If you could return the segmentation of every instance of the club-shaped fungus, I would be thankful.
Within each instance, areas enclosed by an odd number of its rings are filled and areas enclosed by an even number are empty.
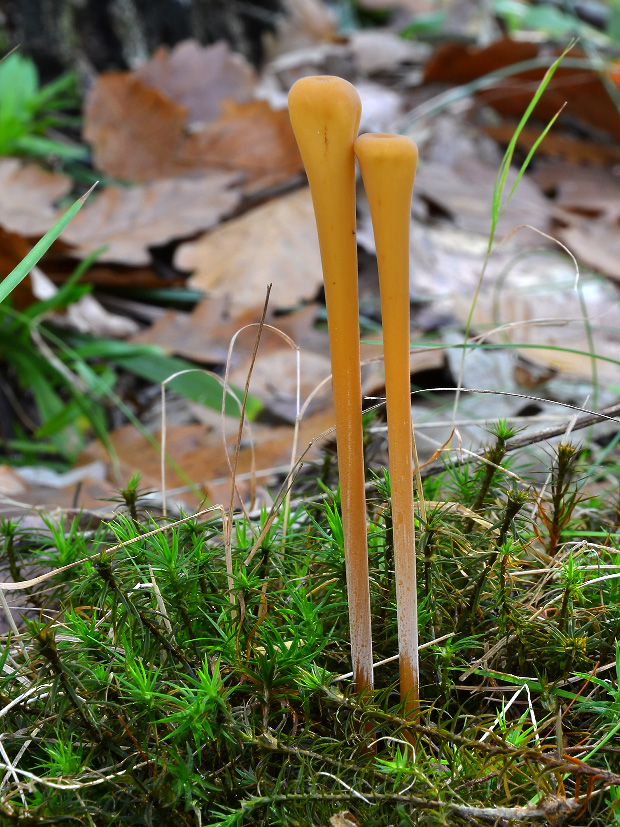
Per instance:
[[[316,76],[299,79],[289,93],[289,111],[292,125],[308,177],[315,213],[323,271],[331,356],[333,386],[350,626],[352,665],[356,691],[361,692],[373,684],[372,651],[362,428],[355,197],[355,160],[353,145],[359,126],[361,103],[355,88],[342,78],[329,76]]]
[[[360,136],[354,144],[370,208],[376,245],[380,285],[385,369],[389,462],[394,546],[401,697],[410,711],[418,705],[419,685],[416,572],[412,454],[412,434],[409,355],[410,347],[409,253],[409,238],[412,193],[418,155],[415,143],[405,136],[373,133]]]

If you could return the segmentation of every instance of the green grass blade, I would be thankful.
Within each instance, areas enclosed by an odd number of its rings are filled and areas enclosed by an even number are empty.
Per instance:
[[[195,364],[154,352],[115,358],[115,362],[121,367],[149,381],[160,384],[170,376],[182,371],[195,369]],[[208,375],[191,373],[179,376],[170,382],[168,387],[182,396],[221,411],[223,389],[217,380]],[[246,408],[246,415],[251,421],[262,408],[262,403],[254,397],[248,397]],[[228,396],[226,402],[225,412],[229,415],[238,416],[239,412],[237,404]],[[243,398],[243,391],[237,390],[238,397]]]
[[[6,298],[26,276],[39,261],[81,208],[92,191],[93,187],[73,204],[60,219],[43,237],[32,249],[22,261],[0,283],[0,303]]]
[[[26,134],[17,138],[15,142],[15,152],[40,157],[55,156],[66,161],[85,161],[90,156],[90,150],[86,147],[64,143],[42,136],[30,134]]]
[[[122,368],[149,381],[160,384],[175,373],[194,370],[196,365],[188,361],[166,355],[158,347],[151,345],[136,345],[122,341],[95,339],[89,337],[74,335],[72,339],[75,352],[83,359],[94,358],[109,359]],[[178,376],[169,384],[169,388],[182,396],[221,411],[222,387],[216,379],[208,375],[191,373]],[[255,418],[264,405],[255,397],[249,396],[247,401],[246,416],[251,420]],[[226,413],[238,417],[238,407],[231,397],[227,397]],[[243,397],[243,391],[233,388],[239,399]]]
[[[550,82],[563,59],[573,46],[573,41],[569,45],[547,70],[535,93],[512,136],[500,165],[494,188],[492,200],[492,221],[488,249],[491,249],[495,234],[497,223],[501,214],[511,198],[518,184],[537,148],[546,135],[558,116],[559,112],[554,116],[537,140],[534,146],[521,166],[516,180],[509,194],[502,205],[502,198],[508,174],[518,139],[530,118],[532,113]]]

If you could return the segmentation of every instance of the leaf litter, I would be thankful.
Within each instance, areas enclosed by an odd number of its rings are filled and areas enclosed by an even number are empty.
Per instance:
[[[300,188],[302,166],[284,107],[289,86],[302,74],[326,72],[351,77],[365,100],[365,129],[404,130],[418,141],[421,159],[414,194],[411,255],[411,293],[418,318],[450,346],[457,343],[443,330],[464,325],[485,260],[493,182],[513,126],[509,119],[520,117],[544,71],[545,46],[506,39],[482,48],[456,43],[439,45],[401,40],[396,30],[360,30],[338,40],[332,12],[320,1],[287,0],[288,12],[269,47],[273,60],[259,74],[223,43],[203,47],[191,41],[157,51],[151,60],[130,72],[109,72],[97,77],[84,106],[84,138],[91,145],[95,167],[106,177],[100,193],[83,209],[42,267],[55,282],[66,278],[67,262],[104,248],[87,279],[120,293],[116,306],[138,319],[142,329],[131,341],[155,344],[169,352],[221,370],[231,336],[240,326],[258,321],[267,283],[273,284],[268,322],[284,329],[302,348],[302,400],[329,371],[327,335],[315,322],[320,315],[321,268],[308,189]],[[613,384],[618,353],[615,337],[617,300],[612,286],[593,278],[583,282],[591,329],[588,333],[567,261],[560,267],[554,243],[523,229],[495,250],[487,266],[482,294],[473,317],[474,334],[502,324],[511,332],[493,334],[491,342],[518,348],[488,357],[499,361],[508,352],[512,382],[551,394],[557,379],[572,398],[594,382]],[[498,239],[525,223],[564,241],[586,265],[617,280],[617,206],[614,176],[594,167],[616,162],[612,142],[604,136],[617,134],[617,114],[592,69],[568,66],[560,71],[534,114],[545,120],[565,95],[570,105],[545,141],[500,220]],[[73,182],[31,162],[1,160],[0,226],[6,240],[43,232],[54,221]],[[277,337],[264,336],[250,391],[261,398],[288,445],[297,404],[297,356]],[[119,297],[124,287],[161,287],[169,283],[203,291],[206,296],[189,312],[159,309]],[[178,456],[185,459],[218,438],[210,428],[168,424],[172,445],[180,427]],[[360,278],[371,285],[374,244],[363,193],[359,201]],[[455,363],[438,347],[427,356],[412,354],[411,375],[439,375]],[[251,346],[236,348],[230,374],[239,385],[250,365]],[[365,369],[365,393],[382,395],[381,363],[372,362]],[[512,78],[501,75],[508,63],[539,60],[541,66]],[[118,440],[136,469],[142,467],[141,452],[129,449],[133,436]],[[520,136],[519,150],[526,153],[540,131],[530,126]],[[315,399],[316,416],[330,416],[328,391]],[[597,377],[592,376],[592,358],[568,351],[589,350],[593,342],[599,357]],[[380,329],[364,351],[371,360],[380,352]],[[376,288],[366,312],[380,324]],[[422,13],[417,0],[400,4],[401,14]],[[548,166],[544,154],[570,160],[561,167]],[[532,323],[543,317],[573,320],[563,325]],[[204,488],[206,476],[190,461],[189,467]],[[208,411],[192,404],[193,415],[200,420]],[[261,444],[274,424],[256,432]],[[279,463],[286,451],[264,454]],[[465,373],[470,383],[483,379],[470,371]],[[446,99],[446,86],[462,86]]]
[[[241,193],[238,187],[239,177],[236,173],[215,171],[190,178],[166,178],[130,187],[110,186],[85,206],[63,233],[62,239],[72,246],[71,255],[77,258],[84,258],[104,247],[97,257],[97,262],[112,262],[135,266],[145,265],[151,262],[150,247],[163,245],[172,240],[186,237],[215,226],[234,211],[241,201]]]
[[[92,147],[96,169],[112,177],[133,182],[152,181],[214,168],[242,172],[246,191],[251,192],[283,183],[302,171],[301,161],[286,112],[273,110],[266,101],[248,100],[253,84],[251,75],[230,83],[223,63],[228,49],[220,44],[204,49],[186,42],[168,57],[160,53],[145,68],[127,72],[105,73],[97,79],[86,100],[85,109],[84,138]],[[207,69],[202,85],[195,83],[178,88],[189,60]],[[214,85],[210,83],[209,66],[215,69]],[[238,62],[228,55],[229,60],[235,68]],[[218,95],[214,94],[218,79],[220,88]]]

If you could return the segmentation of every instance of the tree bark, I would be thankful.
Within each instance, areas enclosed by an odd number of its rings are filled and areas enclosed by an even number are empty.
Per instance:
[[[4,35],[4,43],[0,43],[5,53],[16,46],[24,53],[34,58],[45,81],[72,67],[87,75],[106,70],[131,68],[149,57],[159,45],[171,46],[186,38],[193,38],[204,44],[224,39],[255,64],[261,60],[261,37],[264,30],[273,28],[281,12],[281,0],[0,0],[0,22]]]

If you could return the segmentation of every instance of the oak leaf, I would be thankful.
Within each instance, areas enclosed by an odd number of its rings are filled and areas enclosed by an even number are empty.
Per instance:
[[[194,131],[188,130],[188,110],[130,72],[103,74],[96,82],[87,100],[85,111],[84,137],[92,145],[95,165],[101,171],[112,177],[140,182],[188,174],[195,171],[215,168],[244,172],[246,193],[278,185],[302,171],[302,163],[286,110],[274,111],[266,101],[252,101],[240,104],[230,100],[225,101],[220,116],[202,128]]]
[[[57,201],[69,192],[72,186],[70,179],[65,176],[45,171],[35,164],[22,162],[14,158],[0,159],[0,224],[6,231],[18,234],[27,238],[44,235],[59,218],[60,213],[55,205]]]
[[[204,47],[191,39],[178,44],[171,50],[161,46],[149,61],[136,69],[133,74],[149,86],[155,88],[170,99],[185,107],[188,113],[187,120],[189,125],[207,123],[219,117],[223,100],[230,98],[240,103],[251,101],[257,80],[256,71],[241,54],[233,53],[224,40]]]
[[[234,173],[213,172],[199,177],[165,179],[131,187],[108,187],[95,199],[88,203],[68,226],[62,236],[63,240],[75,246],[73,256],[84,257],[105,245],[106,249],[98,257],[98,262],[114,262],[138,266],[148,264],[150,260],[149,247],[164,244],[172,239],[186,237],[216,225],[237,206],[241,197],[239,189],[234,186],[240,177]]]
[[[245,174],[246,194],[276,186],[287,181],[292,177],[302,172],[303,166],[291,126],[287,110],[274,111],[266,101],[254,101],[242,104],[229,100],[224,102],[220,117],[202,129],[189,135],[185,149],[187,157],[195,159],[197,164],[241,171]]]
[[[229,295],[231,303],[231,312],[234,316],[245,309],[260,307],[264,300],[267,285],[273,283],[270,307],[290,307],[314,297],[322,283],[322,272],[312,202],[309,189],[304,189],[271,201],[238,218],[231,220],[195,241],[182,244],[176,251],[174,263],[179,269],[194,271],[189,285],[216,295]]]
[[[184,425],[168,425],[166,443],[167,455],[173,459],[182,472],[182,476],[176,473],[176,469],[167,468],[166,474],[168,490],[181,489],[182,495],[169,495],[170,501],[181,500],[186,508],[198,507],[204,501],[200,491],[213,503],[227,503],[230,495],[230,473],[223,447],[221,425],[194,424]],[[289,425],[277,426],[253,423],[252,430],[255,448],[254,458],[248,443],[248,434],[244,431],[244,440],[238,459],[238,489],[244,498],[249,497],[250,473],[254,466],[258,475],[258,482],[274,481],[290,461],[294,429]],[[159,490],[161,486],[161,458],[159,450],[132,423],[115,429],[109,436],[120,462],[121,478],[126,479],[139,470],[144,487]],[[317,460],[322,444],[317,438],[334,427],[332,411],[322,411],[302,419],[299,432],[298,445],[300,454],[312,444],[305,456],[305,460]],[[105,447],[95,440],[80,455],[81,465],[96,460],[108,461]],[[231,458],[234,453],[236,435],[227,441],[227,451]],[[192,491],[187,484],[191,480],[198,488]],[[157,440],[161,440],[161,431],[154,434]]]
[[[119,179],[144,181],[191,172],[192,164],[183,165],[180,161],[185,140],[186,108],[176,103],[129,72],[113,72],[99,76],[87,98],[84,113],[84,138],[92,146],[95,166],[102,172]]]

